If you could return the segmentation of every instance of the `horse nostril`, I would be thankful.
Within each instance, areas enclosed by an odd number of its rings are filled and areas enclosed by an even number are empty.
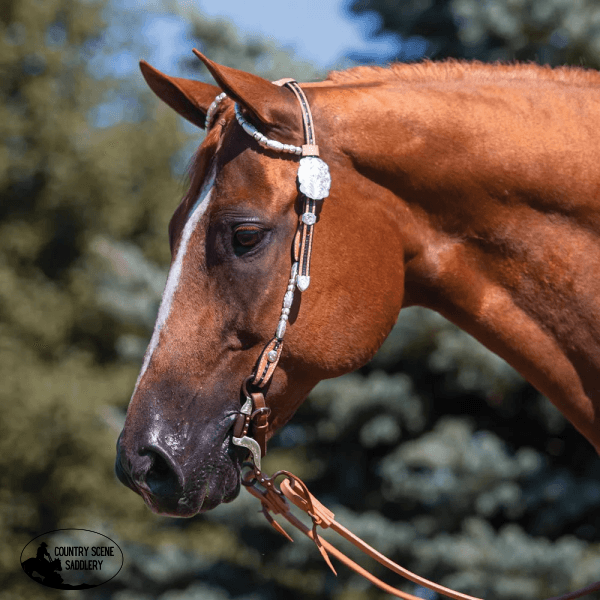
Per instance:
[[[174,465],[158,448],[147,448],[140,453],[145,460],[143,467],[134,474],[134,478],[137,483],[144,485],[149,489],[151,493],[158,497],[166,497],[180,495],[183,488],[183,478]]]

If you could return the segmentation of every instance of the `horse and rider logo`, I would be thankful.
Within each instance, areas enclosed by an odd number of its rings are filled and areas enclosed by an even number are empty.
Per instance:
[[[22,567],[27,575],[39,583],[51,587],[60,588],[63,581],[62,577],[57,573],[62,570],[62,565],[59,557],[53,560],[46,550],[47,544],[43,541],[38,548],[36,556],[28,559],[22,563]]]
[[[123,554],[120,548],[113,540],[102,534],[88,530],[78,529],[68,529],[49,532],[36,537],[27,544],[21,553],[21,565],[25,573],[34,581],[47,587],[66,590],[73,589],[87,589],[96,587],[105,583],[117,575],[123,564]]]

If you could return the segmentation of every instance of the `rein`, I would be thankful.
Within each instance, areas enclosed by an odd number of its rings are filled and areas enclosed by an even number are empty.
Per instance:
[[[301,147],[286,144],[267,138],[243,117],[239,106],[235,104],[236,119],[245,132],[256,140],[265,149],[303,157],[299,160],[298,177],[299,196],[303,201],[303,211],[300,216],[293,244],[293,262],[280,316],[274,337],[266,344],[257,361],[253,374],[246,378],[241,387],[245,401],[234,424],[232,442],[250,451],[251,461],[243,464],[247,470],[242,477],[242,483],[248,492],[260,500],[264,516],[274,529],[290,541],[294,541],[270,514],[280,515],[314,542],[328,566],[337,575],[330,559],[329,554],[387,593],[406,600],[421,600],[420,598],[390,586],[367,571],[319,535],[318,528],[333,530],[363,552],[390,570],[416,584],[455,600],[481,600],[434,583],[407,570],[380,553],[335,520],[335,515],[312,495],[304,482],[290,472],[282,469],[270,477],[261,472],[261,457],[266,454],[266,440],[270,410],[266,404],[264,394],[261,390],[271,379],[281,355],[283,340],[296,290],[304,292],[310,285],[310,262],[312,249],[313,227],[318,219],[316,213],[317,203],[329,195],[331,180],[328,165],[319,158],[319,149],[315,140],[313,119],[306,96],[294,79],[283,79],[273,83],[288,88],[294,93],[301,107],[305,138],[305,144]],[[584,588],[549,600],[574,600],[600,589],[600,581]],[[222,92],[214,100],[206,114],[206,130],[208,131],[219,104],[227,95]],[[311,518],[312,528],[308,527],[291,512],[290,502]],[[278,486],[275,480],[283,477]]]

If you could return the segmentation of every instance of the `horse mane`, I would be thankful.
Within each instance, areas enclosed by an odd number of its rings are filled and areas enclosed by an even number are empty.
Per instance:
[[[474,61],[450,59],[438,62],[427,60],[416,63],[394,63],[387,67],[375,66],[360,66],[341,71],[330,71],[326,80],[336,84],[383,83],[395,81],[451,81],[463,79],[496,80],[500,78],[504,80],[554,81],[574,85],[600,85],[600,74],[597,70],[580,67],[557,67],[543,66],[533,63],[495,63],[491,64]]]

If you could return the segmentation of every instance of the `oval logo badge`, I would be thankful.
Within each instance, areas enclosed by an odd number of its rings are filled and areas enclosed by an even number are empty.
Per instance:
[[[36,537],[27,544],[21,554],[21,565],[26,574],[33,580],[42,585],[52,588],[64,590],[87,589],[96,587],[114,578],[122,568],[124,559],[121,549],[113,540],[102,534],[85,529],[63,529],[49,532]]]

